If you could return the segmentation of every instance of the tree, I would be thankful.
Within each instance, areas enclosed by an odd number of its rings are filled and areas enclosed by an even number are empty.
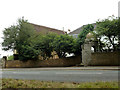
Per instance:
[[[19,58],[22,60],[37,59],[38,55],[39,55],[39,51],[35,49],[35,46],[33,42],[34,38],[36,35],[36,34],[35,30],[32,25],[27,22],[27,21],[23,19],[19,19],[18,21],[18,25],[17,25],[19,32],[17,39],[16,43],[17,41],[16,50],[17,50],[19,54]]]
[[[27,44],[23,44],[23,46],[22,44],[20,48],[19,46],[20,51],[18,51],[19,55],[19,59],[22,60],[26,61],[27,60],[38,60],[38,56],[40,53],[40,51],[36,49],[35,50],[35,46]]]
[[[92,24],[88,24],[88,25],[83,26],[82,30],[79,34],[76,42],[76,47],[75,45],[76,49],[76,51],[75,49],[76,54],[81,54],[82,49],[81,46],[82,45],[84,44],[86,37],[86,36],[88,33],[93,31],[94,30],[94,26]]]
[[[16,49],[19,55],[19,59],[21,60],[36,59],[39,53],[39,51],[33,48],[36,46],[34,45],[33,40],[36,35],[35,31],[32,25],[27,22],[27,20],[24,20],[24,18],[21,19],[18,19],[17,25],[13,25],[8,28],[6,28],[3,32],[4,35],[3,40],[4,40],[2,44],[3,48],[3,50],[10,50],[10,49],[14,50]]]
[[[118,45],[120,45],[118,41],[120,33],[120,18],[116,18],[113,16],[112,16],[108,18],[100,21],[98,20],[96,23],[96,27],[97,25],[96,30],[96,35],[100,43],[103,41],[106,41],[104,43],[107,48],[108,46],[108,50],[111,48],[113,48],[114,51],[118,49]],[[101,39],[104,37],[104,40]]]
[[[36,50],[37,48],[40,52],[40,54],[43,58],[45,60],[48,58],[52,57],[51,53],[53,52],[54,47],[53,43],[57,35],[54,33],[48,33],[45,35],[39,34],[34,41],[34,42],[36,45]]]
[[[73,52],[75,41],[73,37],[68,35],[60,35],[56,37],[54,41],[54,49],[57,53],[59,57],[59,58],[64,57],[66,57],[66,53],[70,53],[68,54],[72,53],[73,53]]]
[[[12,49],[13,51],[16,46],[16,44],[18,33],[18,31],[17,26],[11,25],[13,26],[8,27],[10,28],[5,28],[4,32],[3,30],[3,36],[4,34],[3,40],[4,40],[2,44],[3,47],[3,51],[4,49],[6,51]]]

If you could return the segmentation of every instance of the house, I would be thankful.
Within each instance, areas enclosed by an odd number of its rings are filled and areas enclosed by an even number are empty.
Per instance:
[[[60,35],[61,34],[65,34],[65,32],[61,30],[56,29],[44,26],[31,23],[29,24],[33,25],[34,29],[38,32],[45,34],[49,33],[50,32],[56,33],[56,34]]]
[[[68,34],[70,35],[76,38],[77,38],[79,34],[82,30],[83,27],[87,25],[89,24],[87,24],[85,25],[84,25],[71,32]],[[92,23],[95,29],[96,26],[96,23]]]

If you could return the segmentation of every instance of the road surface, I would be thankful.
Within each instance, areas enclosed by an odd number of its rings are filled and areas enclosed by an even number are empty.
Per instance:
[[[102,81],[118,81],[118,71],[120,74],[120,71],[114,70],[67,70],[61,69],[63,70],[58,69],[60,70],[44,69],[46,70],[42,69],[41,70],[39,69],[10,69],[8,70],[3,70],[2,73],[2,78],[7,78],[20,79],[35,80],[48,81],[52,81],[67,82],[87,82]]]

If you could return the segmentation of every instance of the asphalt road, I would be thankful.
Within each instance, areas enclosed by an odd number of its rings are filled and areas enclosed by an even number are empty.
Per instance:
[[[2,73],[2,78],[7,78],[22,79],[35,80],[48,81],[52,81],[67,82],[87,82],[102,81],[118,81],[118,71],[116,70],[55,70],[49,69],[51,70],[46,70],[32,69],[34,70],[30,69],[16,69],[12,70],[8,69],[10,70],[3,70]],[[120,74],[120,71],[119,72]]]

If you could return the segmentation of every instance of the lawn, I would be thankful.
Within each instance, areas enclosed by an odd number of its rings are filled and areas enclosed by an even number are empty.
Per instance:
[[[71,82],[73,83],[67,82],[54,82],[50,81],[50,82],[45,81],[33,80],[25,80],[11,79],[2,79],[2,88],[118,88],[118,82],[113,81],[109,82],[89,82],[79,83]]]

